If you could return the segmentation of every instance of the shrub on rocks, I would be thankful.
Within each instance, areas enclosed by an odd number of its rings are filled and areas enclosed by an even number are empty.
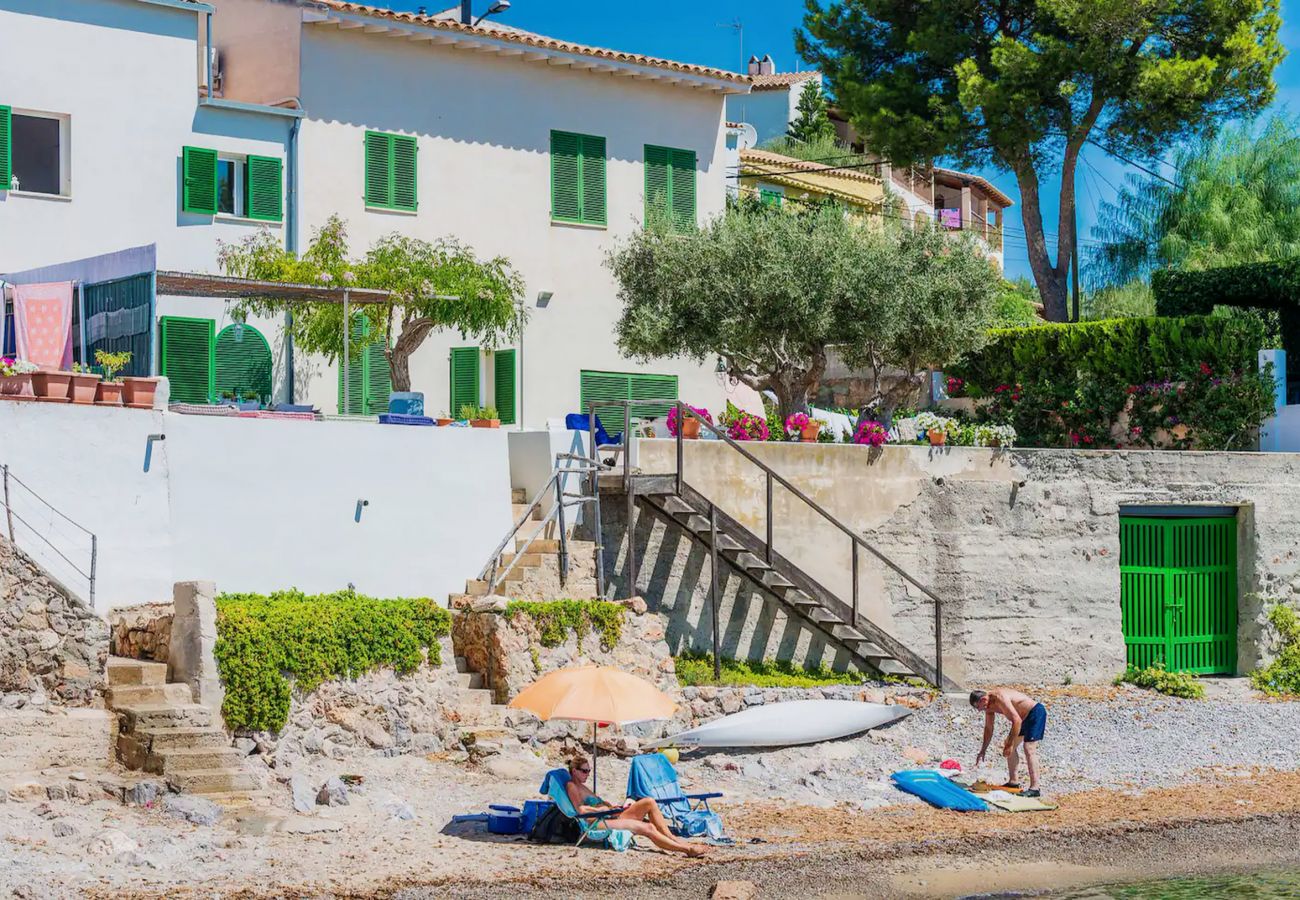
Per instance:
[[[1291,696],[1300,695],[1300,617],[1294,609],[1280,603],[1270,610],[1269,621],[1277,633],[1281,647],[1273,662],[1250,674],[1252,687],[1271,696]]]
[[[554,601],[513,601],[507,604],[504,614],[509,621],[523,614],[533,619],[538,629],[540,642],[546,647],[556,647],[563,643],[570,631],[574,634],[580,651],[584,637],[593,630],[599,632],[602,649],[609,651],[617,645],[622,634],[622,623],[625,607],[617,603],[594,600],[558,600]]]
[[[283,727],[289,714],[292,676],[295,686],[306,693],[329,679],[354,678],[379,667],[390,667],[401,673],[410,673],[427,658],[431,665],[441,664],[439,638],[450,633],[450,614],[428,598],[377,599],[346,591],[312,597],[295,590],[270,594],[227,594],[217,597],[217,664],[226,693],[222,711],[228,728],[277,731]]]
[[[1191,673],[1168,671],[1162,661],[1144,669],[1129,666],[1123,674],[1116,679],[1116,684],[1128,683],[1141,688],[1152,690],[1169,696],[1186,699],[1202,699],[1205,693],[1204,688]]]

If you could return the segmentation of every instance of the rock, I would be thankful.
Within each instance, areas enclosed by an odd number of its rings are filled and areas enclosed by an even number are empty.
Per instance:
[[[732,880],[730,881],[720,881],[714,884],[709,893],[710,900],[758,900],[758,888],[753,882],[747,881]]]
[[[115,856],[114,861],[119,864],[123,864],[138,867],[142,867],[157,868],[157,864],[150,858],[134,850],[129,850]]]
[[[739,711],[742,706],[741,697],[734,691],[729,691],[721,697],[721,707],[724,714],[732,714]]]
[[[339,822],[323,819],[301,816],[293,816],[281,820],[275,830],[293,834],[307,834],[336,832],[342,830],[343,824]]]
[[[635,615],[643,615],[647,612],[648,608],[646,601],[642,597],[636,596],[618,602]]]
[[[115,829],[106,829],[90,839],[86,846],[86,851],[90,856],[115,857],[120,853],[128,852],[137,849],[137,843],[122,831]]]
[[[66,785],[62,784],[55,784],[46,786],[46,794],[49,800],[64,800],[68,799],[68,791]]]
[[[922,765],[929,761],[930,757],[926,751],[915,747],[907,747],[901,752],[904,757],[915,764]]]
[[[27,802],[47,798],[45,786],[38,781],[24,781],[11,784],[7,792],[10,800],[17,802]]]
[[[322,786],[317,793],[316,800],[317,805],[336,806],[349,804],[347,788],[341,780],[336,777],[330,777]]]
[[[316,804],[317,793],[312,789],[310,782],[305,775],[294,774],[289,781],[292,805],[295,812],[304,813],[311,812]]]
[[[40,818],[48,820],[56,818],[59,814],[47,803],[42,803],[33,810],[33,814]]]
[[[524,779],[540,773],[545,764],[535,758],[515,757],[497,755],[489,758],[483,763],[483,770],[499,779]]]
[[[258,747],[258,742],[250,738],[235,738],[231,746],[238,751],[243,756],[251,755]]]
[[[388,818],[393,820],[408,821],[415,819],[415,814],[411,807],[405,802],[397,798],[391,798],[383,804],[382,808]]]
[[[884,691],[877,688],[868,688],[863,691],[860,696],[862,701],[870,703],[881,704],[885,703],[886,695]]]
[[[126,790],[126,803],[143,806],[151,806],[157,799],[160,792],[160,787],[158,783],[153,781],[141,781]]]
[[[163,809],[170,816],[190,822],[197,825],[208,826],[214,825],[220,818],[222,813],[221,807],[212,801],[205,798],[191,795],[177,795],[166,797],[163,802]]]
[[[52,822],[52,832],[55,838],[63,838],[76,836],[78,832],[77,828],[67,820],[60,819]]]

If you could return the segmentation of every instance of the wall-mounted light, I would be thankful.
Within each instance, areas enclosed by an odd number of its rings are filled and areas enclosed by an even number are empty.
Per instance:
[[[549,304],[553,296],[553,292],[547,291],[541,291],[537,294],[536,303],[537,308],[546,308]]]

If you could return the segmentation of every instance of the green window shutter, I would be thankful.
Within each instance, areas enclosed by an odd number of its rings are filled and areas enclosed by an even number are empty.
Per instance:
[[[368,131],[365,135],[365,151],[364,156],[365,170],[364,183],[365,205],[375,207],[391,207],[393,203],[391,153],[392,135]]]
[[[450,394],[448,415],[453,418],[460,418],[460,408],[464,405],[479,406],[480,375],[479,366],[480,351],[478,347],[451,348],[450,365]]]
[[[589,415],[592,402],[615,401],[629,400],[629,384],[630,376],[624,373],[603,372],[583,370],[580,374],[581,413],[585,416]],[[598,408],[596,414],[610,436],[625,430],[625,418],[621,409],[611,406]]]
[[[567,222],[582,222],[582,201],[580,165],[582,142],[580,135],[557,131],[551,131],[551,163],[552,219]]]
[[[248,218],[266,221],[283,221],[283,190],[282,161],[277,158],[250,155],[247,159],[246,168],[246,189],[247,193],[246,214]]]
[[[160,373],[168,378],[170,383],[170,397],[173,401],[202,404],[211,402],[214,384],[214,342],[215,325],[214,320],[164,316],[160,321]]]
[[[766,188],[760,188],[759,193],[759,197],[760,203],[764,206],[773,206],[780,207],[783,203],[783,194],[779,191]]]
[[[343,359],[339,358],[338,383],[338,407],[340,415],[366,415],[366,366],[368,345],[358,350],[356,346],[369,332],[369,321],[365,315],[359,315],[352,326],[352,342],[349,348],[347,379],[346,406],[345,401]]]
[[[11,120],[11,108],[7,106],[0,106],[0,191],[9,191],[11,186],[12,168],[11,133],[12,129]]]
[[[584,135],[582,139],[581,172],[582,198],[582,212],[581,219],[583,223],[604,225],[607,221],[606,196],[606,141],[604,137]]]
[[[642,419],[666,416],[674,403],[678,398],[678,376],[672,376],[649,374],[634,374],[630,376],[629,399],[633,401],[632,414],[636,419]]]
[[[417,140],[413,137],[393,136],[391,140],[392,204],[395,208],[413,211],[417,209]]]
[[[657,216],[668,214],[670,206],[671,179],[670,174],[670,157],[671,151],[666,148],[646,145],[644,149],[645,165],[645,218],[648,223]]]
[[[675,227],[681,230],[688,230],[694,228],[696,224],[696,156],[693,151],[679,150],[671,150],[671,214]]]
[[[494,402],[502,424],[516,424],[516,350],[498,350],[494,355]]]
[[[386,353],[385,343],[372,343],[365,348],[363,359],[364,364],[365,404],[367,414],[376,415],[388,412],[389,400],[392,389],[391,369]]]
[[[204,215],[216,215],[218,208],[218,158],[216,150],[187,146],[183,148],[182,165],[183,172],[182,211]]]
[[[214,353],[214,398],[220,398],[223,392],[230,391],[238,395],[253,390],[263,401],[272,395],[273,358],[268,342],[258,329],[250,325],[236,323],[223,328],[216,338]]]

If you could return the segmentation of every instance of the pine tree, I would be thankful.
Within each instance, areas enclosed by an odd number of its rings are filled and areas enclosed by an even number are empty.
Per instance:
[[[833,140],[836,136],[834,125],[829,118],[827,101],[816,82],[805,82],[796,108],[797,118],[790,126],[787,133],[792,139],[804,142],[811,142],[821,140]]]

